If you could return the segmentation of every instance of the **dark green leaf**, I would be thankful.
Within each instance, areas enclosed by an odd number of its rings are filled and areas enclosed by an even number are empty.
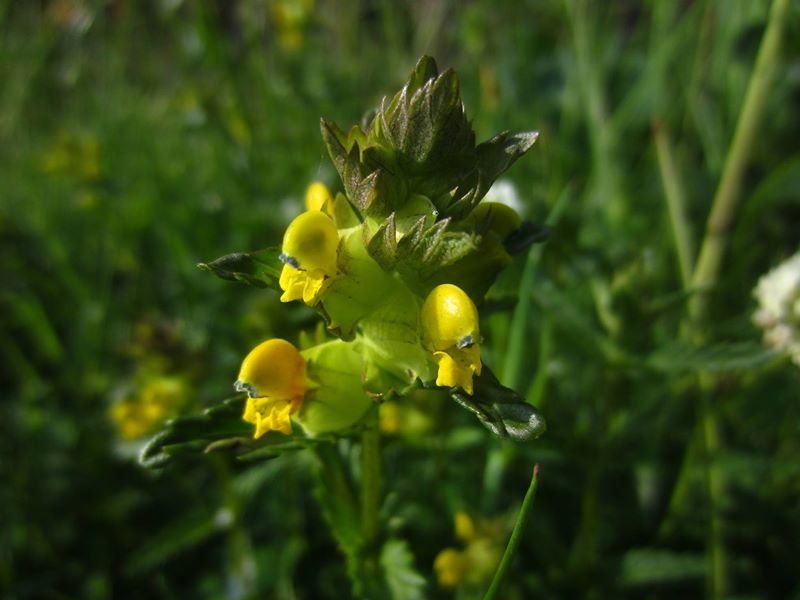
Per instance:
[[[283,265],[280,259],[281,250],[278,246],[265,249],[247,253],[235,253],[223,256],[209,263],[200,263],[196,266],[202,270],[213,273],[219,277],[227,280],[240,282],[257,287],[263,288],[267,287],[281,292],[279,284],[280,275]]]

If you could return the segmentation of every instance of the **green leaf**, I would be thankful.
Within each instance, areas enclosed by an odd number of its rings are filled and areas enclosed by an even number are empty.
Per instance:
[[[391,539],[384,544],[380,557],[380,563],[392,600],[422,600],[427,597],[426,590],[426,579],[413,567],[414,558],[405,540]]]
[[[485,365],[481,375],[474,378],[474,393],[470,396],[458,388],[450,389],[451,398],[476,416],[484,427],[500,438],[506,438],[521,442],[530,441],[541,436],[546,431],[546,422],[539,411],[513,390],[501,385],[494,374]]]
[[[230,521],[230,517],[224,513],[225,509],[221,509],[216,515],[198,511],[193,512],[173,523],[153,537],[146,540],[144,544],[133,552],[125,565],[125,572],[127,576],[136,576],[154,569],[183,551],[196,546],[208,538],[224,529]]]
[[[676,552],[669,550],[654,548],[636,548],[628,551],[624,556],[622,561],[621,576],[622,583],[628,586],[646,586],[672,584],[688,580],[695,580],[704,577],[706,566],[705,558],[702,553]]]
[[[280,292],[279,280],[283,265],[280,259],[281,250],[278,246],[247,253],[235,253],[226,255],[208,263],[200,263],[196,266],[200,269],[214,274],[223,279],[240,282],[260,288],[270,288]]]
[[[776,350],[769,349],[756,342],[740,342],[736,343],[723,343],[697,347],[681,343],[677,343],[664,346],[652,353],[646,360],[646,365],[657,371],[666,372],[699,371],[718,372],[746,370],[759,368],[775,358],[777,354]]]
[[[239,395],[207,409],[202,414],[179,417],[167,422],[164,429],[151,438],[140,453],[139,463],[148,468],[161,467],[178,458],[196,458],[211,452],[227,452],[241,459],[272,458],[285,451],[300,449],[316,441],[304,437],[298,433],[289,436],[276,432],[268,433],[257,440],[252,438],[253,426],[243,421],[242,416],[246,399],[245,395]]]

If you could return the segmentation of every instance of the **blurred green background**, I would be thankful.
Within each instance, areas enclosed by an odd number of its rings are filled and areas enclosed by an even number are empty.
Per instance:
[[[135,464],[139,438],[154,423],[177,412],[195,412],[228,396],[242,355],[260,340],[314,329],[317,317],[302,307],[281,305],[275,294],[220,281],[195,266],[226,253],[275,245],[314,179],[340,190],[318,132],[321,115],[347,127],[399,86],[422,53],[459,72],[463,99],[480,141],[503,129],[541,131],[538,144],[508,172],[530,220],[542,222],[560,199],[563,210],[549,242],[535,252],[532,295],[517,298],[524,257],[499,281],[484,314],[485,361],[543,410],[550,428],[541,440],[521,447],[495,441],[457,406],[421,407],[385,431],[384,527],[410,541],[415,569],[427,580],[422,597],[475,597],[481,586],[442,590],[433,571],[434,556],[446,546],[459,547],[452,520],[459,511],[496,523],[494,544],[503,545],[534,461],[542,468],[539,496],[505,593],[508,598],[800,597],[800,369],[761,348],[751,291],[762,273],[797,250],[800,233],[800,8],[790,2],[783,51],[741,182],[741,204],[704,326],[704,347],[697,351],[677,342],[688,305],[664,194],[671,187],[686,200],[688,249],[697,251],[772,4],[765,0],[584,2],[580,0],[430,1],[346,0],[55,0],[0,2],[0,408],[0,595],[10,598],[345,598],[350,594],[343,563],[313,498],[310,459],[303,452],[245,466],[216,456],[149,472]],[[509,360],[510,317],[517,300],[529,308],[520,360]],[[717,444],[709,449],[706,406],[711,406]],[[123,413],[132,430],[114,426]]]

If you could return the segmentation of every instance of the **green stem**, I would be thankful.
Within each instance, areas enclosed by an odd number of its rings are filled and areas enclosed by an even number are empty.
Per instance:
[[[660,174],[669,213],[672,234],[678,259],[682,284],[685,291],[690,285],[694,266],[693,262],[694,248],[684,189],[675,165],[672,146],[667,133],[662,124],[654,122],[652,128],[656,148]]]
[[[708,306],[708,290],[716,284],[731,227],[741,195],[741,184],[745,168],[750,157],[750,153],[755,144],[767,101],[772,90],[772,83],[778,68],[781,40],[789,9],[789,0],[775,0],[772,5],[768,23],[748,85],[730,149],[727,154],[723,171],[712,205],[706,227],[706,231],[692,279],[692,288],[700,292],[693,297],[689,305],[690,317],[697,323],[705,317]]]
[[[362,527],[365,547],[369,548],[373,546],[378,537],[379,529],[379,520],[381,477],[381,466],[380,433],[376,428],[366,429],[362,434],[362,488],[361,493]]]
[[[552,347],[553,329],[553,323],[552,318],[547,317],[543,318],[540,332],[539,355],[537,369],[535,378],[528,390],[526,396],[527,401],[534,406],[540,407],[546,390],[548,378],[547,365],[550,359]]]
[[[531,304],[530,299],[533,290],[535,266],[539,263],[542,251],[542,245],[536,245],[529,249],[520,283],[517,303],[514,309],[511,321],[511,330],[509,336],[504,365],[502,381],[507,386],[514,389],[519,386],[524,362],[528,354],[525,348],[527,337],[527,327]],[[545,222],[546,226],[553,227],[558,223],[568,203],[572,188],[568,186],[563,189],[549,213]]]
[[[484,596],[484,600],[492,600],[497,594],[510,566],[529,518],[531,509],[532,508],[537,489],[539,468],[537,463],[533,469],[532,478],[529,487],[525,496],[514,528],[500,563],[489,588]]]
[[[788,18],[789,0],[775,0],[771,7],[768,23],[748,85],[743,105],[707,222],[705,235],[691,282],[691,288],[698,292],[690,300],[688,308],[689,327],[696,342],[704,339],[703,325],[708,313],[708,293],[717,283],[731,228],[741,196],[741,183],[760,125],[778,66],[783,27]],[[708,594],[710,598],[719,599],[725,595],[726,579],[726,561],[721,507],[725,490],[724,476],[716,461],[721,449],[716,403],[709,396],[714,385],[709,376],[701,377],[702,398],[699,416],[706,463],[705,477],[711,512],[709,539],[709,553]]]

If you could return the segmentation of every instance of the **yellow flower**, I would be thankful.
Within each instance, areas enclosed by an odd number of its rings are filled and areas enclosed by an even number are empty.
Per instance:
[[[483,228],[496,234],[502,239],[520,228],[521,224],[521,220],[519,214],[512,208],[499,202],[483,201],[473,210],[471,216],[473,220]]]
[[[185,402],[186,396],[185,384],[180,379],[173,377],[159,377],[147,382],[138,395],[115,404],[109,409],[109,416],[116,426],[122,438],[128,440],[136,439],[152,431],[167,419],[176,415]]]
[[[462,511],[458,511],[454,518],[455,533],[458,538],[465,542],[471,541],[476,536],[476,527],[471,517],[466,513]]]
[[[305,378],[306,362],[295,347],[287,341],[280,339],[271,339],[260,344],[249,353],[242,363],[238,378],[234,385],[236,391],[246,391],[249,396],[243,417],[244,420],[255,425],[254,438],[258,438],[268,432],[273,430],[288,434],[292,431],[290,416],[299,409],[304,397],[307,387]]]
[[[478,315],[475,305],[466,293],[455,285],[443,284],[433,289],[424,302],[421,313],[424,346],[433,353],[439,364],[436,385],[448,387],[460,387],[470,395],[473,391],[473,375],[481,373]]]
[[[447,589],[462,587],[474,589],[484,586],[493,576],[501,559],[506,531],[502,526],[498,527],[496,522],[480,520],[476,521],[465,512],[460,511],[455,514],[454,523],[456,536],[464,543],[464,549],[446,548],[439,553],[434,562],[434,569],[440,586]]]
[[[469,565],[463,553],[453,548],[444,548],[436,557],[434,563],[434,569],[436,573],[438,582],[441,587],[447,589],[453,589],[459,585],[463,580]]]
[[[281,259],[285,263],[278,283],[284,292],[281,298],[282,303],[300,299],[310,306],[315,304],[336,275],[337,251],[339,240],[337,228],[332,219],[322,212],[314,211],[303,213],[294,219],[285,232],[283,241]]]
[[[327,186],[319,181],[315,181],[310,184],[306,190],[305,197],[305,205],[307,211],[323,211],[330,215],[333,207],[333,198]]]

